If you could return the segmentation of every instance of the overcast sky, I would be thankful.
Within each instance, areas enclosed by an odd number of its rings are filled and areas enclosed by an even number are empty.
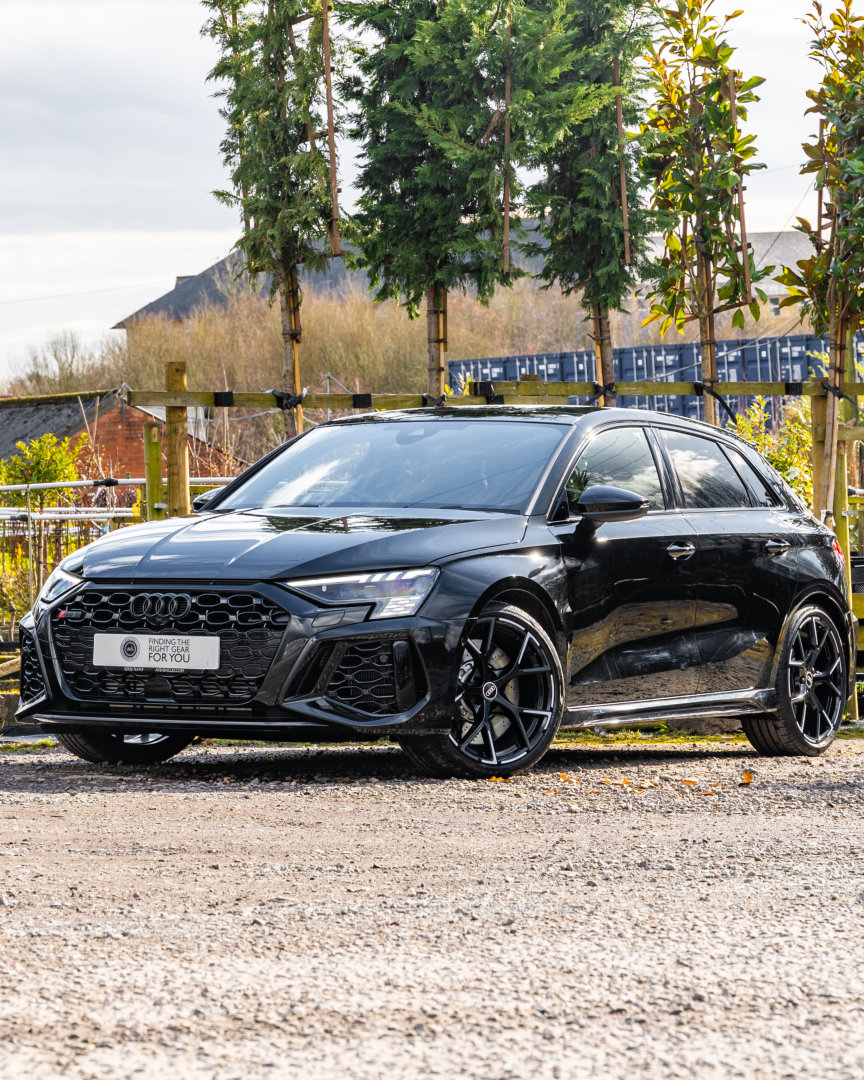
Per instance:
[[[203,13],[197,0],[4,0],[0,17],[0,377],[62,326],[93,340],[123,317],[171,288],[175,275],[198,273],[228,252],[238,232],[233,212],[219,206],[210,193],[225,183],[218,150],[223,126],[204,76],[216,59],[212,44],[199,36]],[[774,231],[788,226],[794,214],[811,210],[807,178],[797,175],[801,141],[811,133],[814,120],[804,117],[805,89],[818,78],[818,69],[807,57],[808,32],[797,20],[809,7],[807,0],[714,0],[718,13],[744,8],[734,30],[738,66],[748,75],[758,73],[768,78],[750,118],[767,171],[748,180],[748,221],[751,231]],[[350,175],[342,181],[350,199]]]

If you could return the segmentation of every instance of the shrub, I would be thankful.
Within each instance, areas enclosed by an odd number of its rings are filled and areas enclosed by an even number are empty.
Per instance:
[[[812,506],[812,463],[811,459],[812,437],[810,422],[810,402],[808,398],[786,399],[782,405],[780,423],[772,429],[766,399],[757,396],[752,405],[729,427],[759,451],[808,506]]]

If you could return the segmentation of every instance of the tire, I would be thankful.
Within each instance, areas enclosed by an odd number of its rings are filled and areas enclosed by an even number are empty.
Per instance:
[[[152,733],[126,734],[108,731],[89,730],[72,733],[58,733],[57,738],[66,748],[78,757],[93,764],[123,764],[146,765],[160,763],[181,752],[192,740],[194,736],[162,735]]]
[[[791,617],[780,653],[775,684],[777,699],[776,713],[742,716],[742,727],[752,745],[764,756],[817,756],[825,752],[833,742],[842,719],[847,698],[847,663],[844,642],[832,617],[820,605],[808,604],[794,613]]]
[[[463,638],[463,650],[453,711],[453,725],[449,734],[403,736],[397,740],[413,763],[424,773],[435,777],[454,776],[487,778],[512,776],[531,768],[543,757],[558,731],[562,716],[564,677],[560,657],[549,635],[535,619],[515,606],[496,604],[488,606],[469,626]]]

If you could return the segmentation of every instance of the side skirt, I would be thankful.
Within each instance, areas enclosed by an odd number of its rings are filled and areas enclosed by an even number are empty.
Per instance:
[[[580,706],[566,710],[561,725],[563,729],[590,729],[594,727],[634,727],[662,723],[672,719],[704,719],[770,711],[776,707],[776,691],[772,689],[738,691],[731,694],[715,694],[659,699],[649,702],[641,701],[599,706]]]

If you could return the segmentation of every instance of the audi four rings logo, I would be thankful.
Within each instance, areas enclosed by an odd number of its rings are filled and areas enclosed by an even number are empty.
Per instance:
[[[130,606],[131,613],[137,617],[145,617],[182,618],[190,612],[192,607],[192,597],[186,594],[152,593],[137,594],[131,601]]]

